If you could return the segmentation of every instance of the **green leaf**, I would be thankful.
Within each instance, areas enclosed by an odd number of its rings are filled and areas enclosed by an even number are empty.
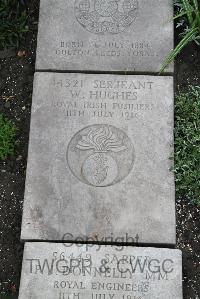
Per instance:
[[[162,66],[159,74],[161,74],[166,68],[175,58],[180,52],[191,40],[195,38],[196,34],[198,31],[198,29],[197,28],[193,28],[192,30],[188,32],[185,36],[178,44],[175,48],[175,49],[170,52]]]
[[[191,6],[188,0],[182,0],[185,12],[187,13],[187,15],[189,22],[189,23],[191,27],[193,23],[193,19],[191,11]]]
[[[200,86],[190,86],[187,92],[178,94],[175,98],[175,132],[174,130],[175,139],[174,146],[175,144],[174,161],[174,169],[176,185],[176,194],[178,198],[184,197],[189,199],[192,203],[200,204],[200,135]]]
[[[23,1],[13,0],[1,0],[0,3],[0,49],[7,48],[12,46],[16,47],[19,43],[24,37],[24,33],[28,30],[26,30],[27,16],[28,18],[27,13],[23,4]],[[17,36],[13,37],[13,34],[17,34]],[[3,35],[4,39],[2,41],[2,37]]]
[[[0,160],[3,160],[7,158],[8,156],[13,154],[14,153],[14,149],[16,134],[17,129],[16,128],[14,124],[9,120],[2,115],[4,114],[0,114]]]

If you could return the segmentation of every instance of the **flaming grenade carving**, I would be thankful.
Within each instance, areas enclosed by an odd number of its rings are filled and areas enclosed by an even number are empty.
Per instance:
[[[126,150],[126,146],[123,145],[123,141],[117,135],[113,133],[109,126],[103,126],[94,130],[90,130],[89,133],[81,138],[76,147],[81,150],[93,150],[95,154],[93,154],[86,159],[82,167],[82,171],[83,175],[88,182],[94,185],[100,185],[107,180],[108,174],[110,179],[114,180],[117,175],[118,169],[116,161],[109,155],[109,152],[113,152],[115,153]]]
[[[108,186],[120,180],[123,172],[120,165],[123,162],[126,155],[128,152],[130,155],[130,150],[134,148],[131,145],[130,139],[126,136],[124,132],[112,126],[108,125],[94,125],[82,130],[84,132],[79,132],[79,136],[70,142],[72,148],[74,148],[72,152],[69,145],[68,154],[72,155],[76,154],[80,162],[80,168],[78,173],[78,177],[87,184],[98,187]],[[68,163],[73,167],[70,167],[74,169],[70,160],[71,158],[68,157]],[[71,169],[73,173],[78,172]],[[127,163],[132,164],[132,160]],[[130,165],[129,164],[128,171],[129,172]]]

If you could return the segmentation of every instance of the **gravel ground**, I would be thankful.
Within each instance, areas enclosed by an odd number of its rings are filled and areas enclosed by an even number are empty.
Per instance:
[[[0,258],[0,299],[7,298],[17,298],[21,269],[21,263],[23,251],[23,245],[20,241],[20,236],[22,209],[24,190],[28,142],[29,134],[30,116],[33,76],[34,72],[36,41],[38,13],[38,0],[33,0],[29,6],[29,10],[31,14],[29,21],[29,31],[23,46],[21,46],[20,51],[8,50],[0,53],[0,110],[15,123],[18,129],[17,137],[18,141],[15,155],[4,162],[0,162]],[[177,248],[182,249],[183,253],[184,277],[184,299],[200,299],[200,248],[199,244],[200,236],[200,228],[199,209],[182,198],[182,200],[177,200],[176,206],[177,210]],[[176,64],[175,81],[176,90],[184,90],[190,84],[200,85],[200,52],[197,46],[192,44],[183,51]],[[6,298],[4,294],[8,294]]]

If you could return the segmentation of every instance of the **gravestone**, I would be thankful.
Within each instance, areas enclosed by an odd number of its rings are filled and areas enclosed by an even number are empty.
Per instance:
[[[45,0],[41,0],[39,26],[36,70],[92,71],[129,72],[158,72],[165,59],[169,52],[173,47],[173,3],[169,0],[67,0],[53,1]],[[171,72],[174,70],[172,64],[166,71]]]
[[[27,243],[25,247],[22,271],[19,299],[104,299],[175,299],[182,299],[182,258],[181,251],[170,249],[127,247],[104,246],[75,244],[37,243]]]
[[[21,238],[25,240],[51,240],[121,242],[152,244],[175,244],[175,218],[174,177],[170,169],[172,165],[170,158],[173,151],[173,79],[169,77],[73,74],[35,73],[27,172]]]

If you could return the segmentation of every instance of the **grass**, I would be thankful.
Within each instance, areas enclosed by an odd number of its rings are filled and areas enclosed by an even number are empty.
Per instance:
[[[25,7],[23,0],[0,0],[0,49],[2,49],[12,47],[18,47],[20,42],[23,38],[24,37],[24,33],[28,31],[26,24],[27,19],[27,15]]]
[[[175,166],[174,170],[175,174],[176,186],[176,192],[178,199],[183,197],[200,206],[200,86],[192,87],[194,86],[190,86],[187,92],[178,94],[175,101],[175,154],[174,158]]]
[[[0,160],[5,160],[9,155],[13,155],[14,153],[14,149],[16,137],[17,128],[15,126],[11,121],[6,118],[5,118],[3,114],[0,114]]]
[[[169,64],[174,60],[184,47],[188,45],[191,41],[192,41],[196,42],[200,47],[200,5],[199,0],[175,0],[175,5],[177,8],[178,12],[174,19],[177,20],[176,27],[182,27],[183,29],[182,33],[180,34],[181,36],[181,40],[175,48],[175,49],[171,51],[164,62],[160,71],[161,74]]]

